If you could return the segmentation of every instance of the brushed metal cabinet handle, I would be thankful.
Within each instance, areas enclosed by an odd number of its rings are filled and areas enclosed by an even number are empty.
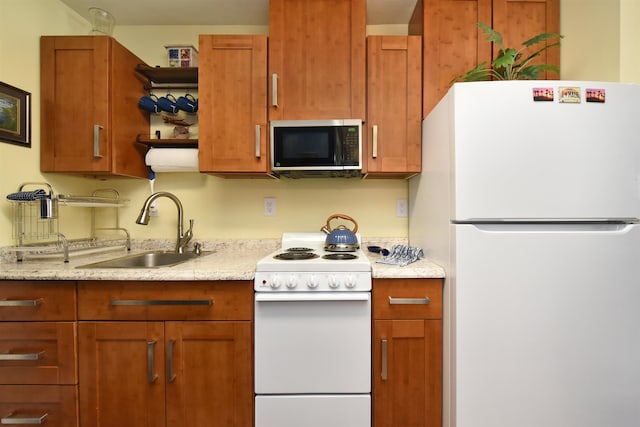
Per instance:
[[[278,76],[276,73],[272,74],[272,105],[273,107],[278,108]]]
[[[155,382],[158,376],[155,373],[155,350],[156,340],[147,342],[147,374],[149,383],[152,384]]]
[[[260,146],[261,138],[260,140],[261,132],[261,127],[258,123],[255,127],[255,155],[256,159],[261,157]]]
[[[44,413],[44,414],[38,417],[14,417],[14,413],[12,413],[0,419],[0,424],[7,425],[39,425],[44,423],[48,417],[48,413]]]
[[[100,158],[104,157],[100,154],[100,131],[104,128],[101,126],[96,124],[94,125],[93,138],[93,147],[94,157],[96,158]]]
[[[43,300],[41,299],[23,300],[0,300],[0,307],[35,307],[41,304]]]
[[[110,305],[115,306],[205,306],[209,306],[213,305],[213,299],[203,300],[132,300],[134,299],[128,300],[112,299],[110,301]]]
[[[373,158],[377,158],[378,154],[378,126],[373,124],[372,129],[372,146],[373,144],[372,152],[372,156]]]
[[[388,340],[386,339],[382,339],[381,342],[381,380],[385,382],[388,378]]]
[[[389,304],[394,305],[426,305],[430,304],[430,299],[427,295],[425,298],[396,298],[389,296]]]
[[[4,353],[0,354],[0,361],[35,361],[41,359],[45,352],[41,351],[36,353]]]
[[[176,340],[171,340],[167,342],[166,357],[166,378],[168,382],[172,382],[175,380],[176,376],[174,372],[174,366],[173,368],[174,360],[174,349]]]

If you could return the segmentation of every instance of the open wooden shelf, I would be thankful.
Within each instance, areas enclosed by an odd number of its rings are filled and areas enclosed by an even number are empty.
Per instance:
[[[138,64],[136,67],[136,71],[146,77],[150,82],[157,83],[182,83],[197,84],[198,80],[198,67],[152,67],[145,64]]]
[[[149,136],[138,135],[136,138],[136,142],[142,144],[155,148],[198,148],[198,139],[172,138],[161,139],[153,138]]]

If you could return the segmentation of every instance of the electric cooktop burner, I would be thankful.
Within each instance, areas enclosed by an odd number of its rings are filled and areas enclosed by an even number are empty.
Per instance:
[[[330,260],[351,260],[356,259],[359,257],[357,255],[350,253],[330,253],[332,254],[327,254],[322,257],[322,258]]]
[[[292,248],[287,248],[286,251],[291,252],[312,252],[313,250],[313,249],[306,247],[290,247]]]
[[[284,260],[306,260],[320,257],[316,254],[311,252],[305,251],[292,251],[278,254],[274,256],[275,259]]]

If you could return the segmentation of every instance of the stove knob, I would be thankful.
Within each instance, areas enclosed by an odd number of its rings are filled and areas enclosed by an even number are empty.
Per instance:
[[[296,277],[292,275],[289,278],[288,282],[286,283],[286,287],[289,289],[294,289],[297,285]]]
[[[339,287],[339,283],[335,276],[330,276],[328,282],[330,288],[335,289]]]
[[[281,286],[280,279],[277,275],[273,275],[272,278],[270,285],[271,288],[273,289],[277,289]]]
[[[308,288],[313,289],[314,289],[318,288],[319,284],[319,282],[317,278],[313,275],[311,275],[308,279],[307,284]]]
[[[350,289],[354,288],[356,285],[356,280],[354,276],[353,275],[349,275],[346,280],[345,286]]]

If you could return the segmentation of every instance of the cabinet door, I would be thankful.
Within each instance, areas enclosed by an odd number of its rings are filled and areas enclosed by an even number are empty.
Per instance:
[[[253,392],[251,352],[252,343],[251,322],[166,322],[167,379],[167,426],[212,427],[251,427],[253,423]]]
[[[137,104],[138,98],[144,94],[143,84],[135,75],[135,65],[142,62],[110,37],[98,36],[46,36],[41,38],[41,168],[42,172],[54,172],[104,175],[114,174],[144,177],[148,175],[142,154],[135,144],[135,135],[149,133],[149,116],[138,109]]]
[[[419,174],[421,168],[422,54],[421,36],[369,36],[367,40],[367,94],[367,118],[368,142],[367,171],[370,175],[378,173],[384,176]]]
[[[449,82],[456,76],[474,67],[484,61],[491,62],[491,44],[485,41],[485,37],[477,25],[479,20],[491,26],[491,0],[423,0],[423,10],[418,13],[410,28],[410,34],[423,34],[424,53],[423,90],[423,118],[427,115],[447,91],[449,87]]]
[[[374,427],[440,427],[442,422],[442,320],[437,320],[374,320],[373,349],[373,413]]]
[[[521,47],[523,42],[540,33],[560,33],[560,23],[559,0],[493,0],[493,27],[503,35],[504,46]],[[560,66],[560,47],[556,46],[547,50],[535,59],[535,63],[545,63]],[[538,78],[543,79],[556,79],[560,76],[556,73],[548,72]],[[543,45],[535,45],[524,51],[524,56],[538,49]],[[498,46],[493,46],[493,57],[497,55]],[[548,43],[555,43],[558,39],[552,39]]]
[[[269,75],[270,83],[269,120],[365,118],[365,27],[366,23],[365,0],[317,0],[311,1],[289,0],[270,0],[269,7]]]
[[[222,175],[233,175],[258,173],[264,175],[268,170],[267,127],[267,36],[223,35],[201,35],[199,41],[199,165],[200,171]]]
[[[80,322],[79,327],[79,388],[80,422],[83,427],[131,426],[148,427],[165,426],[164,337],[164,324],[160,322]]]

